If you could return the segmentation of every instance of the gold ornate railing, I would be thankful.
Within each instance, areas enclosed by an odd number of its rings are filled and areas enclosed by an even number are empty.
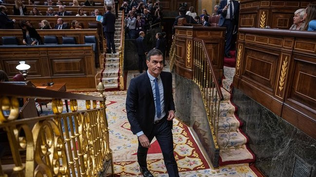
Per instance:
[[[175,39],[173,39],[172,42],[169,53],[169,63],[170,71],[174,70],[173,69],[174,64],[175,60],[176,47],[175,46]]]
[[[207,115],[210,128],[211,128],[212,136],[216,148],[219,149],[217,141],[218,128],[219,116],[220,101],[223,100],[223,96],[217,80],[215,74],[210,58],[206,49],[204,41],[200,39],[194,39],[193,44],[193,81],[199,86]]]
[[[52,91],[30,87],[0,83],[0,130],[2,134],[7,136],[7,141],[1,141],[2,150],[8,148],[9,152],[1,157],[0,162],[0,176],[25,176],[29,177],[34,176],[97,176],[101,173],[106,173],[102,176],[110,175],[113,173],[112,154],[109,145],[109,135],[105,109],[105,97],[96,97],[62,92]],[[51,114],[44,116],[35,116],[23,119],[21,111],[30,112],[32,106],[27,109],[20,110],[20,102],[34,99],[48,99],[52,101]],[[69,100],[70,104],[70,111],[65,113],[62,99]],[[80,102],[84,108],[77,106]],[[1,140],[6,139],[2,135]]]
[[[120,76],[119,80],[120,82],[120,90],[124,90],[125,89],[124,82],[124,59],[125,55],[124,57],[125,49],[125,30],[124,25],[125,27],[124,16],[124,11],[122,11],[121,26],[122,27],[121,30],[121,34],[120,49],[121,49],[119,54],[120,64],[119,62],[120,68],[120,72],[119,70]]]

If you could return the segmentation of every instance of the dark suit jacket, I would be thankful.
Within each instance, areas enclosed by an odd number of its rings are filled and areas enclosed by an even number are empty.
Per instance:
[[[57,12],[57,15],[60,16],[67,16],[71,15],[69,12],[65,11],[63,12]]]
[[[116,16],[110,12],[106,12],[103,17],[103,21],[102,23],[104,28],[104,32],[115,32],[115,24]]]
[[[0,29],[13,29],[14,27],[14,22],[10,19],[9,18],[5,13],[0,12]]]
[[[136,42],[138,55],[145,55],[145,51],[146,53],[147,51],[146,47],[144,43],[144,38],[140,36],[136,39]]]
[[[14,15],[21,15],[20,12],[20,10],[15,7],[15,4],[13,7]],[[27,9],[24,5],[22,8],[24,16],[25,15],[27,15]]]
[[[29,32],[30,37],[33,38],[37,39],[38,40],[41,45],[42,43],[42,41],[40,36],[37,32],[35,28],[31,27],[27,27],[27,29]],[[26,30],[23,30],[22,28],[23,38],[25,41],[26,39]]]
[[[165,54],[166,46],[166,42],[165,38],[160,38],[162,39],[158,39],[156,42],[156,47],[155,48],[160,50],[163,54]]]
[[[218,13],[221,15],[219,21],[219,26],[223,26],[227,14],[227,10],[223,10],[223,8],[227,5],[227,1],[226,0],[222,0],[220,3],[220,6],[218,10]],[[239,16],[239,3],[240,2],[232,0],[234,1],[232,1],[234,5],[234,23],[238,22]]]
[[[62,29],[68,29],[68,25],[66,24],[62,24]],[[58,29],[59,25],[60,24],[56,24],[54,28],[54,29]]]
[[[137,77],[132,79],[129,86],[126,101],[126,105],[127,117],[131,125],[131,129],[134,135],[139,132],[143,131],[145,135],[149,135],[153,127],[155,112],[155,106],[151,84],[148,76],[146,71]],[[165,111],[167,115],[169,110],[175,110],[175,106],[173,101],[172,88],[172,77],[171,73],[167,72],[162,72],[160,75],[163,84],[164,96]],[[172,128],[172,121],[170,121],[170,128]]]
[[[197,23],[192,16],[186,15],[180,15],[176,17],[172,28],[172,34],[176,33],[175,32],[174,26],[178,25],[178,22],[179,18],[185,18],[186,19],[186,23],[189,24],[197,24]]]

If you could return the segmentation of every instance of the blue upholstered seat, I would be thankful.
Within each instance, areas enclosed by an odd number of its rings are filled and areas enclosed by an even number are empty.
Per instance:
[[[58,41],[56,36],[44,36],[44,45],[53,45],[58,44]]]
[[[18,45],[18,42],[17,37],[13,36],[3,36],[2,39],[2,45]]]
[[[65,44],[76,44],[76,41],[75,37],[70,37],[66,36],[65,38],[63,35],[62,39],[62,43]]]

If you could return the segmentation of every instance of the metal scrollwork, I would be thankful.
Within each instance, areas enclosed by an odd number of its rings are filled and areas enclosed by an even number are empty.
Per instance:
[[[19,112],[19,103],[17,98],[15,97],[8,97],[2,96],[4,97],[0,97],[0,125],[2,122],[14,120],[18,118]]]

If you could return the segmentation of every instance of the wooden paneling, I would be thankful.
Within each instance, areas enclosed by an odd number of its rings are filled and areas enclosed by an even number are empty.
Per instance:
[[[94,66],[94,53],[91,45],[81,45],[77,45],[67,46],[67,47],[59,45],[53,46],[35,46],[29,47],[25,46],[7,47],[1,47],[0,52],[0,69],[5,71],[9,77],[12,77],[19,72],[15,68],[19,62],[23,60],[32,67],[29,70],[27,79],[35,83],[44,83],[58,81],[67,82],[67,88],[75,89],[78,88],[95,88],[94,77],[96,74],[96,70]],[[40,53],[39,55],[35,55],[36,52]],[[82,85],[80,80],[84,83]]]
[[[194,39],[203,39],[205,43],[205,46],[212,62],[215,72],[218,77],[222,76],[223,63],[223,59],[224,43],[225,28],[219,27],[214,27],[192,26],[176,26],[176,32],[175,30],[176,38],[176,57],[175,62],[176,72],[180,75],[189,79],[192,79],[192,67],[193,55],[195,51],[193,51],[193,47]]]
[[[316,138],[316,72],[316,47],[315,43],[316,37],[316,33],[300,31],[279,30],[267,29],[241,28],[239,30],[238,47],[239,51],[237,59],[236,70],[236,74],[234,78],[234,85],[250,97],[258,102],[276,114],[280,116],[295,126],[314,138]]]
[[[302,8],[306,8],[308,4],[315,1],[311,0],[299,1],[292,1],[290,0],[286,1],[264,0],[245,0],[241,1],[240,8],[239,27],[255,27],[259,28],[262,23],[263,27],[270,26],[270,28],[289,29],[293,22],[294,13],[297,9]]]

